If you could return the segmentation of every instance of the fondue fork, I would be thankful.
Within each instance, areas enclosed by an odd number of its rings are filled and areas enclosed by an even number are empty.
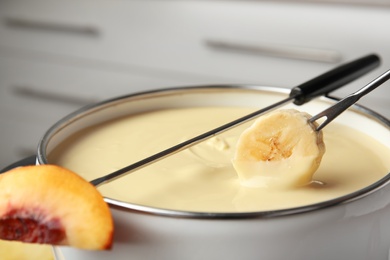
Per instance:
[[[332,106],[314,116],[309,119],[309,122],[313,122],[323,117],[327,118],[316,128],[316,131],[320,131],[322,129],[345,110],[354,104],[362,97],[378,87],[385,82],[390,78],[390,69],[365,86],[357,91],[347,96]]]
[[[181,151],[223,132],[244,123],[279,107],[285,104],[293,101],[297,105],[301,105],[316,97],[327,94],[332,91],[360,77],[378,66],[380,62],[380,58],[376,54],[371,54],[345,64],[339,66],[304,83],[297,86],[291,89],[289,96],[285,99],[226,124],[188,140],[146,158],[135,163],[103,176],[89,182],[95,186],[98,186],[107,183],[160,160],[173,154]]]

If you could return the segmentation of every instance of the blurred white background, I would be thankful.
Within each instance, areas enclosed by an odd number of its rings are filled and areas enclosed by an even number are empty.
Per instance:
[[[65,115],[88,103],[134,92],[165,87],[211,84],[237,83],[267,85],[291,88],[342,63],[370,53],[376,53],[382,57],[382,66],[332,95],[341,97],[358,89],[386,70],[390,68],[390,35],[387,28],[390,23],[390,2],[384,0],[304,1],[190,1],[74,0],[62,1],[46,0],[0,0],[0,168],[34,153],[40,138],[49,127]],[[386,83],[363,99],[361,103],[390,118],[390,83]],[[273,53],[286,48],[300,52],[295,56]]]

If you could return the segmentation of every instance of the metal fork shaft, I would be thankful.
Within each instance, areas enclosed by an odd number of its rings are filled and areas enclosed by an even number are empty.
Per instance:
[[[348,108],[354,104],[362,97],[367,94],[381,85],[389,79],[390,79],[390,69],[365,86],[357,91],[349,95],[334,105],[312,117],[309,121],[313,122],[323,117],[326,117],[325,121],[324,121],[317,127],[316,131],[320,131],[322,129],[327,125],[339,115]]]

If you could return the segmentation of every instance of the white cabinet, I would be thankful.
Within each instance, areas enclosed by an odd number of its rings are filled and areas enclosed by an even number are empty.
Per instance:
[[[47,129],[62,117],[87,104],[98,101],[138,91],[143,91],[170,86],[184,85],[187,81],[179,78],[160,77],[147,73],[118,72],[107,69],[100,69],[78,66],[72,66],[59,63],[46,62],[39,59],[32,60],[28,59],[12,58],[2,56],[0,51],[0,148],[0,168],[4,167],[12,162],[29,155],[34,154],[39,140]],[[192,81],[202,83],[202,79],[194,79],[188,78]]]
[[[25,1],[15,0],[2,0],[0,4],[0,146],[0,168],[25,155],[25,151],[33,151],[38,139],[50,125],[66,114],[87,103],[137,91],[165,87],[186,85],[236,83],[293,87],[342,63],[370,53],[378,53],[382,58],[382,64],[380,68],[338,91],[334,95],[343,96],[359,88],[390,67],[390,34],[384,32],[383,26],[390,23],[390,7],[320,4],[260,1],[175,1],[81,0],[58,1],[44,0]],[[390,82],[381,87],[362,99],[360,102],[390,118]]]

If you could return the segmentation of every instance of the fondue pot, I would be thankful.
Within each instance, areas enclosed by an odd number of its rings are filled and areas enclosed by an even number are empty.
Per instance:
[[[326,201],[301,207],[259,212],[191,212],[152,207],[130,203],[109,197],[105,197],[113,215],[115,226],[114,245],[111,251],[89,251],[66,247],[54,247],[56,260],[137,259],[261,259],[269,260],[280,259],[298,260],[307,259],[325,260],[334,259],[377,259],[389,259],[390,241],[390,173],[372,184],[349,194]],[[148,111],[173,108],[216,106],[232,106],[261,108],[276,102],[288,96],[288,89],[272,87],[244,85],[221,85],[164,89],[134,94],[120,97],[86,107],[65,117],[48,130],[40,142],[36,159],[38,164],[51,163],[47,156],[65,139],[81,130],[116,118]],[[335,121],[358,130],[382,143],[390,150],[390,121],[376,113],[359,105],[355,105],[339,116]],[[296,108],[314,115],[333,104],[337,101],[329,97],[322,97]],[[285,107],[296,107],[292,104]]]

